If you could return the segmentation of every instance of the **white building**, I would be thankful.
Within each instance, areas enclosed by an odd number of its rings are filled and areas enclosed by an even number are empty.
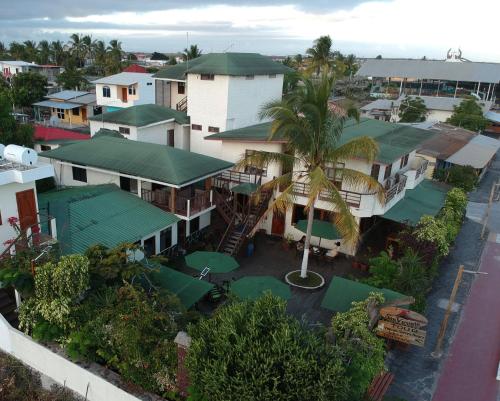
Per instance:
[[[121,134],[125,138],[132,140],[179,148],[180,149],[189,150],[190,146],[190,133],[189,119],[185,113],[168,108],[153,104],[146,104],[131,107],[106,113],[90,118],[90,129],[92,137],[102,129],[115,131]]]
[[[211,53],[178,65],[166,68],[154,75],[156,81],[156,103],[179,110],[185,110],[190,118],[191,130],[190,151],[221,157],[219,143],[205,141],[204,138],[215,133],[246,127],[260,122],[259,112],[264,103],[281,98],[284,74],[290,69],[262,55],[251,53]]]
[[[211,221],[211,212],[215,207],[212,189],[212,178],[232,167],[233,163],[171,147],[102,135],[89,140],[60,147],[50,151],[44,152],[40,155],[50,160],[55,169],[55,179],[58,186],[82,186],[106,184],[114,184],[123,190],[134,194],[146,201],[176,215],[180,220],[178,224],[179,238],[183,240],[209,225]]]
[[[0,61],[0,71],[2,75],[6,80],[11,81],[12,77],[19,73],[30,72],[41,72],[42,67],[36,64],[23,61]]]
[[[9,223],[9,219],[14,218],[20,230],[25,231],[30,235],[31,231],[35,231],[36,225],[45,219],[40,217],[37,205],[37,193],[35,183],[38,180],[54,176],[54,171],[51,165],[38,162],[36,154],[33,150],[12,145],[5,147],[0,144],[0,255],[8,248],[10,240],[16,239],[20,233]]]
[[[155,99],[154,79],[152,78],[152,74],[131,72],[122,72],[117,74],[106,77],[93,81],[96,86],[96,95],[97,105],[104,107],[106,112],[114,111],[119,109],[138,105],[154,103]]]

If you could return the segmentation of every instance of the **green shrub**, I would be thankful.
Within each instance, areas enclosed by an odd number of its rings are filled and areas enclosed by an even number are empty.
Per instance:
[[[469,166],[462,166],[454,165],[447,169],[436,169],[434,172],[434,178],[440,181],[461,189],[466,192],[470,192],[476,187],[478,180],[478,176],[476,171],[473,167]]]
[[[435,244],[438,250],[439,256],[446,256],[449,252],[449,243],[447,237],[447,232],[445,224],[441,220],[436,218],[432,216],[423,216],[420,220],[415,229],[414,234],[418,240],[423,241],[429,241]]]

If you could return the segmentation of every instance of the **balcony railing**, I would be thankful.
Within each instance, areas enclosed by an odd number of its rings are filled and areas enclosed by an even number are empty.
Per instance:
[[[415,178],[416,180],[423,174],[424,174],[428,166],[429,161],[425,159],[424,159],[421,164],[416,170],[416,174]]]
[[[142,189],[141,194],[142,199],[166,211],[188,217],[198,213],[211,207],[212,205],[212,197],[211,190],[195,190],[195,196],[185,196],[179,193],[175,198],[174,206],[171,203],[171,194],[169,190],[161,189],[154,190]]]
[[[339,193],[344,201],[350,206],[359,207],[363,196],[371,196],[374,194],[364,194],[356,192],[351,191],[339,190]],[[293,188],[293,192],[297,195],[308,196],[310,192],[309,188],[309,184],[301,182],[294,182]],[[322,192],[319,197],[320,201],[321,200],[329,201],[331,199],[326,192]]]
[[[388,203],[396,196],[404,190],[406,186],[407,176],[402,174],[403,175],[397,175],[396,177],[392,177],[386,182],[386,186],[389,186],[386,190],[386,195],[385,199],[386,203]]]

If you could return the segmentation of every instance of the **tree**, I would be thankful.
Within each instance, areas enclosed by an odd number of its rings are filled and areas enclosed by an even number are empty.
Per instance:
[[[165,54],[157,52],[153,52],[152,57],[151,55],[151,60],[168,60],[168,58]]]
[[[358,237],[358,225],[338,188],[330,178],[332,169],[336,179],[362,191],[377,192],[379,201],[384,200],[384,192],[377,180],[361,172],[343,167],[343,162],[353,157],[364,158],[369,164],[373,161],[379,149],[373,138],[363,136],[348,141],[342,144],[342,135],[347,116],[357,116],[357,111],[350,109],[346,116],[330,109],[328,102],[334,83],[333,77],[324,72],[319,80],[313,80],[309,77],[302,77],[299,85],[281,100],[265,104],[260,114],[261,119],[269,119],[273,120],[270,138],[277,136],[284,138],[287,142],[286,152],[280,153],[256,151],[249,155],[239,162],[240,167],[249,165],[262,168],[270,163],[277,163],[283,166],[283,170],[287,172],[263,185],[260,190],[278,189],[282,191],[272,202],[268,213],[272,209],[278,213],[283,213],[294,205],[294,181],[299,180],[308,187],[307,218],[308,222],[301,271],[301,278],[307,277],[308,260],[315,204],[319,196],[327,198],[336,212],[332,215],[332,219],[346,243],[354,244]]]
[[[38,63],[43,64],[48,64],[50,60],[50,45],[48,41],[47,40],[43,40],[38,43],[38,55],[37,59]]]
[[[185,61],[194,59],[201,56],[202,54],[201,48],[200,50],[197,45],[191,45],[188,50],[186,47],[182,55],[183,60]]]
[[[60,66],[64,64],[66,57],[66,52],[64,51],[64,47],[62,42],[58,40],[56,41],[52,41],[50,45],[51,60],[55,63],[55,64]]]
[[[309,48],[306,52],[312,59],[311,68],[316,71],[318,75],[323,68],[329,69],[333,55],[331,49],[332,45],[332,41],[330,36],[322,36],[314,41],[313,47]]]
[[[298,55],[294,56],[294,61],[297,67],[300,67],[301,66],[303,62],[303,58],[302,54],[296,54]]]
[[[70,41],[69,43],[71,47],[71,54],[75,57],[77,64],[78,67],[82,67],[84,65],[85,51],[85,45],[83,41],[83,36],[75,33],[70,36]]]
[[[34,129],[32,125],[28,124],[17,124],[14,118],[11,114],[12,106],[7,92],[0,91],[0,143],[9,144],[14,144],[29,147],[33,147],[33,137]]]
[[[22,44],[18,42],[15,41],[10,43],[9,48],[9,52],[12,57],[16,60],[21,60],[25,58],[25,46]]]
[[[36,42],[29,40],[23,42],[24,44],[24,58],[29,62],[34,62],[37,60],[38,56],[38,51]]]
[[[482,131],[488,124],[488,120],[484,118],[483,111],[481,107],[474,98],[470,97],[463,100],[458,106],[454,106],[454,111],[451,117],[446,121],[453,125],[474,131]]]
[[[177,63],[176,57],[175,56],[171,56],[168,62],[169,65],[176,65]]]
[[[14,76],[12,80],[11,96],[14,104],[19,107],[24,108],[31,107],[32,104],[43,99],[47,92],[47,78],[35,72],[27,72],[23,73],[19,73]]]
[[[425,121],[428,111],[426,107],[423,99],[417,96],[418,97],[412,98],[406,97],[401,103],[399,107],[399,114],[400,122],[410,123],[419,122]]]
[[[58,75],[56,79],[58,84],[65,89],[75,90],[79,90],[83,88],[88,82],[81,71],[75,68],[69,68],[64,71]]]
[[[382,59],[382,55],[378,55],[374,58],[378,60]]]
[[[385,302],[382,294],[372,293],[367,300],[360,302],[354,302],[349,311],[336,314],[332,320],[332,327],[336,345],[340,348],[343,354],[344,365],[348,376],[350,380],[348,388],[349,393],[346,399],[354,401],[362,400],[368,388],[374,377],[382,371],[384,367],[385,349],[385,342],[375,334],[369,326],[370,320],[369,311],[369,307],[375,307]]]
[[[345,75],[351,77],[358,71],[359,67],[356,57],[354,54],[349,54],[343,61],[343,62],[345,66]]]
[[[452,165],[450,168],[444,169],[436,169],[434,172],[434,178],[438,180],[449,184],[455,187],[463,189],[465,192],[469,192],[473,190],[476,186],[478,181],[478,174],[475,168],[471,166]]]
[[[236,302],[224,305],[216,311],[212,318],[203,320],[191,328],[192,341],[186,361],[190,378],[195,391],[207,400],[214,401],[250,401],[259,400],[288,401],[339,401],[345,399],[348,383],[341,360],[340,350],[315,333],[310,331],[296,319],[286,313],[286,303],[278,298],[268,294],[255,301]]]

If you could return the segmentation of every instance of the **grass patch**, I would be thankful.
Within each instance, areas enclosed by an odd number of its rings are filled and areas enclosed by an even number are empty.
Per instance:
[[[290,282],[296,285],[307,287],[316,287],[321,285],[323,281],[320,275],[316,273],[311,271],[307,272],[307,277],[305,278],[300,277],[300,271],[296,271],[289,274],[287,277]]]

